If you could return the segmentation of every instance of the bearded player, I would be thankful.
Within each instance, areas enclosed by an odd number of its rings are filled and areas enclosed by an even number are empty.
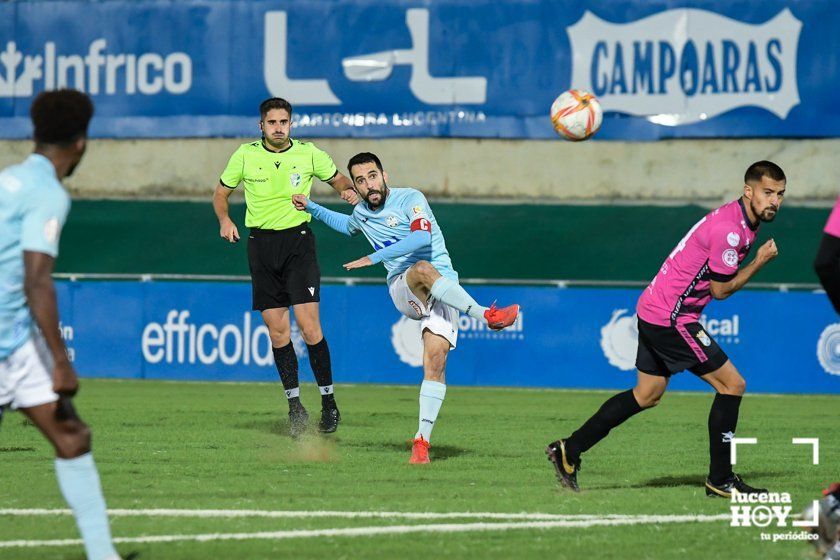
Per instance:
[[[348,271],[382,262],[388,271],[388,287],[393,303],[401,313],[411,319],[420,321],[424,351],[423,356],[424,378],[420,390],[419,428],[414,439],[410,464],[430,463],[428,451],[430,436],[446,393],[445,368],[448,352],[456,347],[459,311],[485,322],[490,329],[500,330],[514,323],[520,306],[512,305],[501,309],[481,307],[459,284],[457,272],[453,268],[441,231],[423,193],[411,188],[390,188],[387,184],[387,176],[378,157],[371,153],[360,153],[350,159],[348,167],[355,189],[364,202],[356,205],[351,216],[325,209],[301,195],[292,195],[293,203],[298,210],[307,212],[333,229],[348,236],[363,234],[375,249],[374,253],[344,265]]]
[[[776,216],[785,194],[786,178],[781,168],[768,160],[751,164],[746,172],[742,197],[708,214],[692,227],[670,254],[653,280],[638,300],[637,309],[639,338],[636,362],[637,382],[635,388],[613,396],[585,423],[569,437],[550,443],[546,452],[562,485],[578,491],[577,474],[580,469],[581,455],[607,436],[610,431],[638,413],[658,404],[673,374],[688,370],[709,384],[716,392],[708,419],[710,470],[705,485],[707,496],[730,497],[733,491],[749,494],[760,494],[768,491],[747,485],[732,469],[730,462],[731,441],[735,434],[741,400],[747,383],[724,352],[699,323],[699,317],[711,299],[725,299],[740,289],[767,263],[778,255],[775,242],[771,239],[761,246],[752,262],[739,269],[755,241],[761,222],[771,222]]]

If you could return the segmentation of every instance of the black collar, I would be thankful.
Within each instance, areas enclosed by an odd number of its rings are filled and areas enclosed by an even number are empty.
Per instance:
[[[278,154],[283,153],[291,149],[293,145],[293,143],[292,139],[290,139],[290,143],[288,147],[282,150],[278,151],[274,151],[268,148],[265,143],[265,139],[264,136],[261,140],[261,144],[265,151],[269,152],[273,154]]]
[[[752,224],[747,213],[744,203],[742,198],[739,198],[738,201],[744,217],[745,222],[752,231],[756,231],[761,223]]]

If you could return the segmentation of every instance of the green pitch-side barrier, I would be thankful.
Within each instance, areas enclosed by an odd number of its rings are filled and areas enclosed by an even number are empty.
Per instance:
[[[698,206],[657,207],[653,206],[596,206],[432,203],[432,207],[445,237],[455,267],[464,278],[522,279],[558,279],[616,281],[647,281],[653,276],[667,254],[695,222],[708,211]],[[218,238],[218,226],[208,197],[208,202],[152,201],[75,201],[62,240],[57,272],[247,275],[246,239],[232,246]],[[812,263],[829,209],[784,207],[774,223],[762,225],[759,244],[773,235],[779,248],[780,256],[759,274],[755,281],[785,283],[816,283]],[[385,277],[381,265],[346,273],[340,265],[372,252],[363,237],[350,239],[327,229],[321,223],[314,223],[323,276]],[[245,237],[243,204],[232,205],[231,213]],[[350,212],[348,205],[328,204],[329,208]]]

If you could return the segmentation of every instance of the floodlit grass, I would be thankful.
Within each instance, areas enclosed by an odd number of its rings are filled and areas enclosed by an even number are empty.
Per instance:
[[[432,438],[431,466],[409,466],[409,441],[416,431],[418,386],[336,386],[343,420],[338,433],[324,437],[314,433],[297,442],[289,439],[286,411],[279,385],[96,380],[84,380],[76,407],[93,429],[95,455],[110,509],[150,508],[431,512],[534,512],[550,514],[706,515],[729,514],[729,502],[705,497],[702,485],[708,465],[707,416],[712,394],[667,394],[659,408],[638,415],[585,455],[579,479],[583,492],[575,494],[560,490],[542,450],[549,441],[567,435],[600,406],[609,392],[450,387]],[[783,533],[793,528],[734,528],[726,521],[500,530],[454,533],[425,532],[393,535],[331,536],[192,542],[119,544],[120,553],[139,552],[139,558],[403,558],[812,558],[810,547],[802,542],[763,542],[760,532]],[[792,494],[794,512],[799,512],[829,480],[840,478],[840,442],[836,439],[839,397],[747,395],[742,404],[738,437],[758,437],[759,445],[740,447],[737,469],[749,483]],[[274,518],[217,518],[136,516],[111,518],[115,537],[247,533],[414,525],[519,522],[487,519]],[[21,414],[7,414],[0,430],[0,508],[66,508],[55,483],[50,446]],[[71,516],[0,516],[0,541],[79,539]],[[60,547],[0,548],[0,558],[83,558],[81,545]],[[820,466],[811,465],[811,447],[791,445],[793,437],[820,437]],[[315,421],[319,407],[317,391],[312,385],[302,387],[302,397]]]

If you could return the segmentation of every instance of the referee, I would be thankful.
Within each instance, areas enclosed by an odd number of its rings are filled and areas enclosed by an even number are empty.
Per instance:
[[[329,155],[311,143],[294,140],[290,137],[292,107],[285,99],[271,97],[260,104],[261,140],[242,144],[232,155],[215,190],[213,204],[220,226],[220,236],[233,244],[239,240],[239,233],[229,214],[229,196],[240,183],[244,184],[246,204],[245,224],[249,229],[247,250],[252,281],[253,309],[260,311],[270,334],[276,366],[288,400],[291,436],[296,438],[307,429],[308,415],[299,398],[298,362],[291,340],[289,308],[293,307],[296,320],[308,349],[312,369],[322,397],[320,432],[332,433],[341,419],[334,396],[329,348],[322,332],[319,316],[320,269],[317,261],[315,239],[308,225],[310,214],[294,209],[291,198],[294,193],[309,196],[313,177],[329,183],[345,201],[354,204],[358,201],[350,180],[338,171]]]

